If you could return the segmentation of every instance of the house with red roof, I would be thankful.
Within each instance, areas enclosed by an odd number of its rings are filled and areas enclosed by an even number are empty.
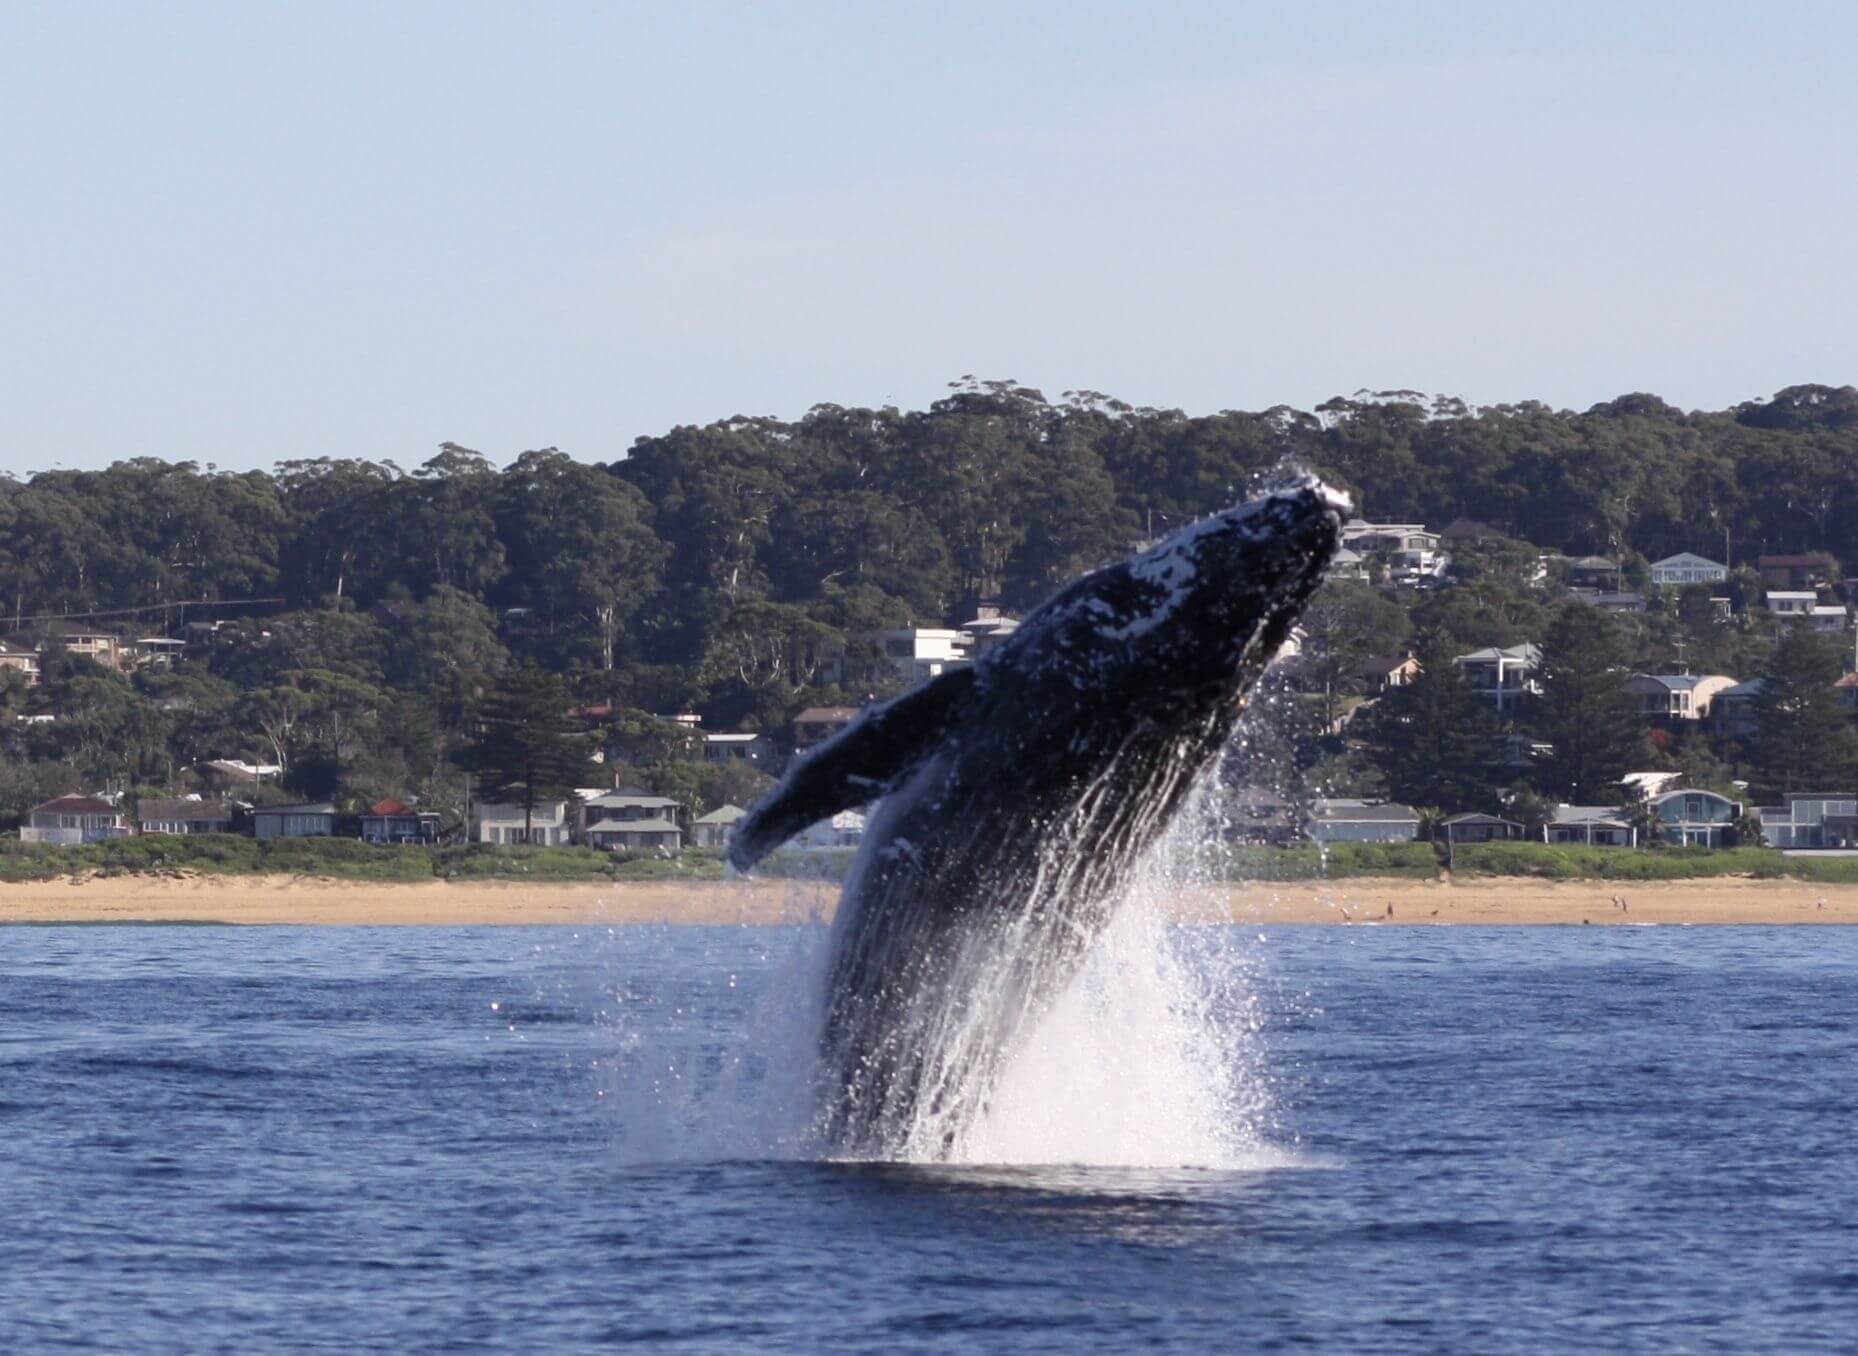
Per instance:
[[[439,834],[440,817],[438,813],[413,809],[390,797],[378,802],[360,817],[360,837],[365,841],[381,844],[430,844],[436,842]]]

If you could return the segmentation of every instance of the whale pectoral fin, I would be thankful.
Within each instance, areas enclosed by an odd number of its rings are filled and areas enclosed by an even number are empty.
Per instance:
[[[814,823],[881,797],[892,785],[931,754],[954,725],[975,686],[974,670],[965,668],[943,674],[924,685],[867,711],[860,719],[790,768],[782,782],[738,823],[729,843],[729,864],[743,872],[779,844]]]

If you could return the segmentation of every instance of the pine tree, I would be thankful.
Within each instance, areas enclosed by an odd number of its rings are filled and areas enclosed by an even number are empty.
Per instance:
[[[531,839],[534,808],[540,801],[566,798],[589,774],[589,741],[568,715],[568,694],[561,678],[530,664],[512,671],[497,683],[479,708],[477,738],[461,752],[459,763],[478,778],[479,796],[524,806],[524,841]]]
[[[1562,608],[1545,636],[1537,724],[1541,736],[1555,747],[1542,772],[1544,788],[1578,803],[1610,803],[1616,796],[1620,778],[1645,754],[1644,723],[1635,700],[1627,688],[1631,651],[1617,624],[1607,613],[1584,603],[1570,602]]]
[[[1842,673],[1842,655],[1830,642],[1797,626],[1782,635],[1763,677],[1763,688],[1751,705],[1756,729],[1749,748],[1752,778],[1758,792],[1777,799],[1788,792],[1838,789],[1858,775],[1858,734],[1837,700],[1834,685]]]
[[[1385,777],[1390,795],[1399,802],[1454,812],[1488,807],[1497,792],[1493,753],[1499,722],[1489,703],[1470,684],[1443,645],[1428,642],[1420,651],[1421,672],[1407,685],[1390,689],[1370,708],[1364,710],[1363,738],[1370,758]]]

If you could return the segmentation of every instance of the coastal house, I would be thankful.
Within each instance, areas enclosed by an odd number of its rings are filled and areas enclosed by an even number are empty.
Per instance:
[[[1693,553],[1683,552],[1650,564],[1650,575],[1652,584],[1663,587],[1681,587],[1689,584],[1718,582],[1727,578],[1728,570],[1725,566]]]
[[[1445,840],[1453,845],[1483,843],[1495,841],[1518,841],[1526,837],[1523,824],[1497,816],[1472,812],[1454,815],[1444,820],[1441,826]]]
[[[1310,837],[1319,843],[1340,842],[1406,842],[1416,840],[1420,823],[1418,812],[1404,805],[1347,798],[1318,799],[1313,806],[1307,830]]]
[[[69,795],[56,798],[33,807],[28,813],[20,831],[21,842],[61,846],[72,846],[126,836],[129,832],[123,813],[115,804],[97,797]]]
[[[1757,568],[1764,582],[1774,589],[1793,591],[1821,589],[1831,584],[1838,574],[1838,564],[1833,555],[1821,551],[1807,553],[1762,555],[1758,557]]]
[[[860,711],[854,707],[812,707],[801,711],[793,720],[793,740],[796,751],[805,752],[832,738],[858,718]]]
[[[1717,848],[1735,845],[1735,826],[1742,813],[1742,804],[1717,793],[1698,789],[1685,788],[1669,791],[1650,797],[1649,803],[1655,818],[1655,831],[1660,838],[1675,845]]]
[[[433,844],[439,839],[440,815],[436,812],[416,810],[392,798],[379,801],[360,817],[359,827],[361,840],[379,844]]]
[[[145,798],[138,802],[136,813],[137,829],[142,834],[174,834],[231,833],[236,817],[236,808],[231,802],[221,800]]]
[[[1814,608],[1819,604],[1816,592],[1809,590],[1776,590],[1765,593],[1765,604],[1771,614],[1787,620],[1797,620],[1810,617]]]
[[[1654,674],[1633,674],[1624,687],[1637,700],[1641,713],[1656,720],[1701,721],[1709,715],[1712,701],[1721,693],[1737,686],[1735,679],[1724,675]]]
[[[1787,793],[1782,806],[1756,808],[1763,839],[1768,846],[1781,849],[1858,849],[1858,793],[1852,792]]]
[[[1613,806],[1586,806],[1561,804],[1544,826],[1544,841],[1551,844],[1621,847],[1637,846],[1638,830],[1620,807]]]
[[[9,670],[23,674],[27,687],[38,686],[41,677],[39,656],[36,650],[23,641],[16,639],[0,639],[0,672]]]
[[[589,846],[610,851],[661,851],[674,853],[681,850],[683,843],[682,819],[686,810],[681,802],[634,788],[623,788],[590,798],[581,805],[581,840]]]
[[[1542,661],[1541,651],[1535,644],[1526,643],[1508,647],[1489,647],[1454,657],[1452,662],[1460,668],[1474,689],[1493,703],[1498,711],[1505,714],[1512,712],[1526,696],[1541,692],[1536,676]]]
[[[1755,704],[1765,686],[1765,679],[1755,678],[1718,691],[1711,702],[1710,720],[1713,731],[1719,735],[1746,737],[1755,731],[1757,724],[1754,713]]]
[[[950,628],[905,627],[880,631],[875,637],[885,658],[899,675],[910,681],[919,682],[969,664],[968,637],[963,631]]]
[[[1302,830],[1301,817],[1292,802],[1277,792],[1261,788],[1246,787],[1234,790],[1221,804],[1218,824],[1230,842],[1287,847],[1300,836]]]
[[[1624,614],[1643,614],[1647,612],[1647,603],[1643,594],[1633,591],[1603,591],[1582,589],[1571,591],[1569,597],[1603,611]]]
[[[773,763],[775,753],[772,741],[762,734],[752,732],[736,733],[716,733],[704,732],[704,759],[709,762],[741,762],[760,767]]]
[[[1620,570],[1618,563],[1611,559],[1599,556],[1588,556],[1571,559],[1566,563],[1568,586],[1573,589],[1617,590],[1619,586]]]
[[[694,846],[719,850],[725,848],[736,823],[747,815],[746,809],[730,804],[725,804],[695,819],[692,825],[692,841]]]
[[[1816,603],[1807,616],[1808,625],[1814,630],[1822,633],[1837,634],[1847,629],[1849,621],[1849,613],[1845,605]]]
[[[333,836],[336,813],[334,805],[328,801],[257,807],[253,809],[251,819],[254,836],[259,839]]]
[[[1369,696],[1378,696],[1390,688],[1408,686],[1421,670],[1421,665],[1410,650],[1402,654],[1372,657],[1361,662],[1356,669]]]
[[[469,842],[502,845],[530,844],[552,846],[567,844],[570,836],[569,804],[563,800],[538,800],[525,822],[524,805],[495,802],[473,802],[467,820],[467,838]]]

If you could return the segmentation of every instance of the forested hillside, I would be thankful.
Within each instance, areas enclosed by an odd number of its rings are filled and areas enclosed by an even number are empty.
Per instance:
[[[196,759],[239,756],[311,769],[343,793],[447,796],[458,775],[450,757],[491,677],[526,660],[566,675],[576,701],[622,713],[697,709],[711,727],[780,729],[799,706],[870,696],[818,688],[814,658],[883,626],[961,621],[984,599],[1023,610],[1071,575],[1234,499],[1290,463],[1347,485],[1367,517],[1442,526],[1462,516],[1496,529],[1495,543],[1465,554],[1454,588],[1423,596],[1375,595],[1392,613],[1367,622],[1386,646],[1417,628],[1467,646],[1511,642],[1547,623],[1550,607],[1506,572],[1523,548],[1616,557],[1630,579],[1646,560],[1689,549],[1739,567],[1763,553],[1825,549],[1847,560],[1858,550],[1858,389],[1804,386],[1722,412],[1686,413],[1639,394],[1576,413],[1535,404],[1482,408],[1402,393],[1197,417],[1074,392],[1055,402],[1012,383],[964,381],[926,411],[819,406],[797,422],[741,417],[640,439],[623,461],[593,467],[549,449],[525,453],[504,470],[452,443],[409,472],[390,463],[326,458],[238,474],[132,458],[101,472],[54,471],[0,483],[0,593],[13,643],[34,645],[71,628],[180,637],[187,623],[228,622],[173,667],[116,674],[75,656],[49,656],[39,686],[0,674],[10,730],[0,766],[0,812],[14,815],[40,795],[86,787],[176,784]],[[1672,605],[1640,629],[1642,648],[1718,646],[1746,668],[1772,647],[1757,627],[1736,640]]]

